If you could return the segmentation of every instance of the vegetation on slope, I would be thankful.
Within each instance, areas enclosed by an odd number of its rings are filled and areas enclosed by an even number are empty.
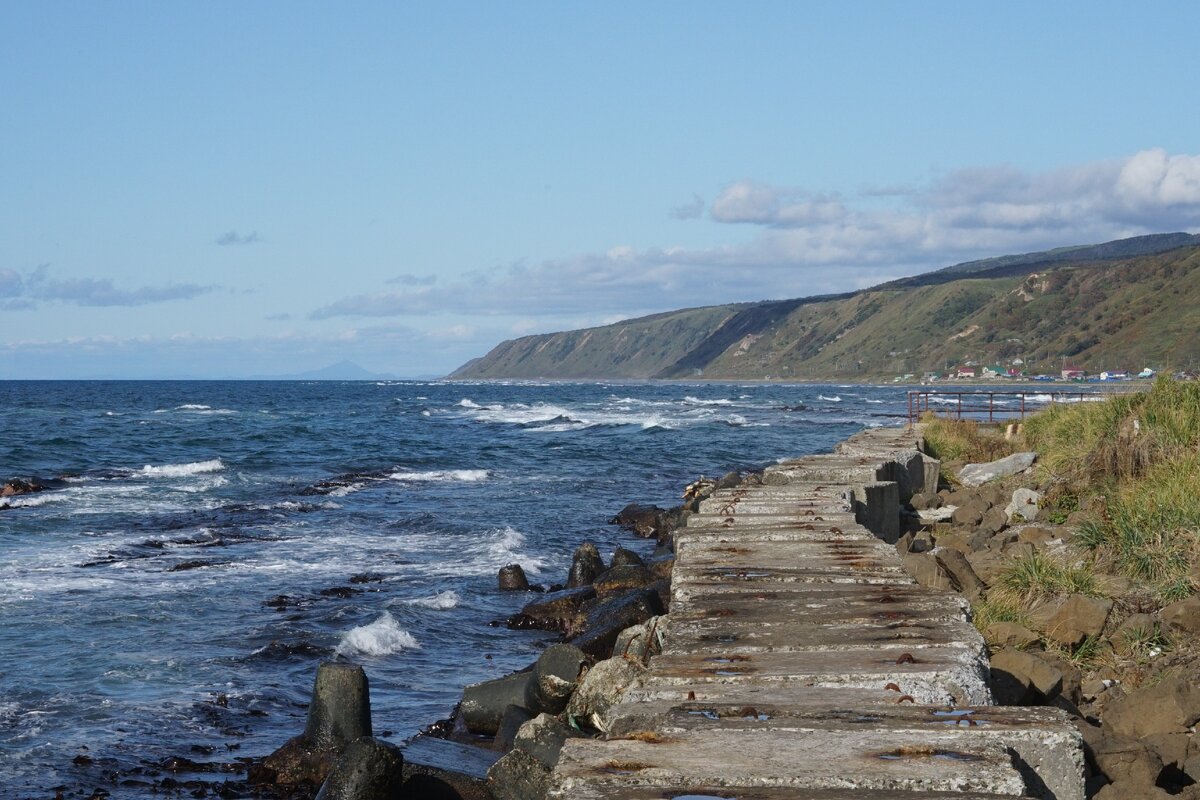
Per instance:
[[[948,273],[930,284],[907,287],[892,284],[844,296],[710,307],[671,312],[592,329],[526,337],[501,343],[491,353],[460,368],[452,378],[587,378],[878,379],[900,374],[946,370],[964,362],[1008,364],[1019,358],[1027,371],[1056,374],[1065,362],[1096,372],[1106,369],[1195,368],[1200,357],[1200,327],[1191,323],[1200,304],[1200,246],[1195,245],[1137,258],[1058,265],[1033,273],[1029,263],[1005,264],[969,274]]]

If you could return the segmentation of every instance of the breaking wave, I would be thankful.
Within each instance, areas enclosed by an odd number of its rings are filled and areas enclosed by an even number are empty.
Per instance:
[[[385,656],[407,649],[419,649],[420,645],[410,633],[402,629],[390,613],[386,612],[371,623],[353,628],[344,634],[335,651],[339,655]]]
[[[138,474],[149,477],[183,477],[200,474],[216,472],[226,469],[221,459],[209,459],[211,460],[178,464],[169,464],[160,466],[148,465],[144,466]]]

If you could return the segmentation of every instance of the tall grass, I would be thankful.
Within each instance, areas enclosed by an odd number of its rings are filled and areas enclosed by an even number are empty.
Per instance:
[[[930,413],[922,416],[922,435],[930,455],[943,461],[958,461],[987,462],[1012,454],[1013,448],[995,429],[983,429],[974,421],[943,418]]]
[[[1065,594],[1102,595],[1099,582],[1094,571],[1089,563],[1073,564],[1038,551],[1013,561],[1000,573],[992,594],[998,599],[1028,605],[1047,598]]]

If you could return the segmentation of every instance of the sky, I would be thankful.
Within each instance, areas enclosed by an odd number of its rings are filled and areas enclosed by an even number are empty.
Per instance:
[[[294,374],[349,360],[376,374],[439,376],[514,336],[591,326],[675,308],[846,291],[980,257],[1168,231],[1200,232],[1199,3],[712,2],[594,3],[21,2],[0,0],[0,378],[232,378]]]

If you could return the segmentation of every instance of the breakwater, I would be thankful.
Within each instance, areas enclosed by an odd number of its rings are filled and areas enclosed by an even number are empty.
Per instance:
[[[918,432],[881,428],[857,434],[826,456],[810,456],[766,469],[759,484],[716,491],[676,534],[670,608],[660,654],[650,659],[647,670],[604,715],[605,739],[567,739],[550,776],[549,797],[579,800],[703,797],[776,798],[1038,797],[1078,800],[1084,796],[1082,742],[1066,715],[1053,708],[992,707],[986,650],[960,595],[920,587],[905,571],[893,544],[899,532],[899,504],[915,491],[936,489],[937,465],[923,456]]]

